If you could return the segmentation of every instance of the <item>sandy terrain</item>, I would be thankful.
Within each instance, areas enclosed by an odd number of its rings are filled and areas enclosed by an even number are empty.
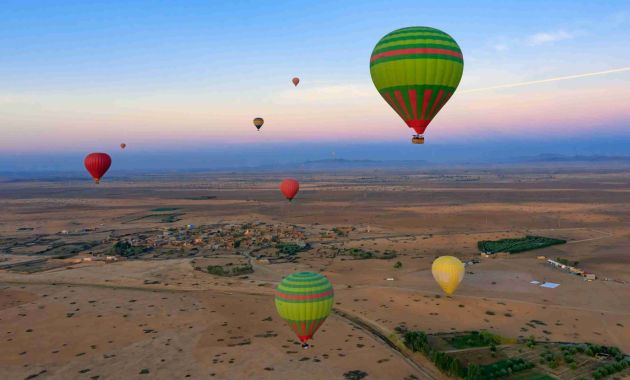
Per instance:
[[[276,188],[278,175],[199,175],[108,181],[97,187],[86,181],[0,183],[0,238],[6,239],[48,236],[64,230],[91,229],[86,233],[66,238],[78,241],[99,240],[112,233],[122,235],[176,226],[234,222],[292,223],[309,229],[355,226],[348,237],[308,239],[314,249],[300,254],[299,262],[254,266],[255,272],[245,277],[218,278],[194,269],[189,257],[160,260],[133,260],[114,263],[88,262],[27,274],[0,269],[0,378],[103,379],[163,378],[275,379],[294,378],[333,379],[352,369],[366,371],[369,379],[436,378],[436,369],[419,357],[414,365],[368,332],[333,314],[316,335],[311,350],[301,350],[292,333],[275,314],[272,289],[282,276],[297,270],[322,271],[335,284],[336,307],[389,333],[400,324],[430,332],[484,329],[509,337],[534,335],[539,340],[587,342],[614,345],[630,353],[630,172],[489,173],[485,172],[446,175],[407,173],[349,173],[332,177],[311,173],[294,173],[303,183],[301,192],[291,205],[282,200]],[[459,290],[451,299],[442,295],[429,273],[433,258],[447,253],[467,260],[478,257],[477,240],[523,236],[527,233],[565,239],[569,243],[503,258],[485,259],[471,266]],[[378,251],[395,250],[398,256],[393,259],[352,260],[349,256],[319,257],[316,249],[322,245]],[[546,266],[537,255],[579,261],[580,266],[601,278],[592,283]],[[169,223],[146,217],[154,208],[176,208],[179,220]],[[30,257],[37,249],[31,246],[0,254],[0,259]],[[529,283],[534,280],[560,283],[558,289],[544,289]],[[396,261],[403,263],[399,270],[392,267]]]

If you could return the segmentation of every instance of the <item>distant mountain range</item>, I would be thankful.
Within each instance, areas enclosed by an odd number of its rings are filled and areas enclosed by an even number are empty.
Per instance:
[[[310,171],[324,171],[337,170],[341,171],[368,170],[407,170],[420,171],[424,170],[473,169],[484,169],[514,167],[526,168],[531,167],[559,167],[582,168],[586,169],[590,166],[600,167],[604,165],[625,167],[630,164],[630,156],[578,155],[541,154],[533,156],[508,157],[491,161],[475,161],[446,163],[423,160],[389,160],[345,159],[341,158],[314,160],[288,163],[274,163],[258,165],[248,165],[225,167],[217,167],[186,169],[128,169],[120,168],[107,174],[109,178],[130,178],[139,176],[172,175],[191,173],[227,172],[232,173]],[[44,180],[49,181],[64,181],[85,180],[87,175],[82,168],[75,170],[32,170],[0,171],[0,182],[15,181]]]
[[[343,169],[352,169],[403,168],[415,168],[430,165],[430,162],[422,160],[353,160],[338,158],[340,159],[332,159],[310,160],[298,163],[276,164],[259,166],[254,169],[274,169],[287,168],[309,170],[321,170],[334,168]]]
[[[571,156],[552,154],[539,154],[541,155],[526,157],[520,157],[514,158],[515,162],[586,162],[590,163],[605,162],[619,162],[630,163],[630,156],[616,156],[594,155],[575,155]]]

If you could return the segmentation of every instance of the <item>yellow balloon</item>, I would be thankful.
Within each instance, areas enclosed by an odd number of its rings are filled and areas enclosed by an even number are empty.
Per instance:
[[[435,280],[447,295],[452,295],[458,287],[464,277],[465,271],[464,265],[458,258],[451,256],[441,256],[434,261],[432,265],[432,274]]]

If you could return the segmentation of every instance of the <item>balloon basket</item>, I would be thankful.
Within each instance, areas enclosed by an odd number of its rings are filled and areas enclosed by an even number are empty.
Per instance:
[[[414,144],[424,144],[425,139],[424,138],[423,136],[419,135],[413,135],[411,141]]]

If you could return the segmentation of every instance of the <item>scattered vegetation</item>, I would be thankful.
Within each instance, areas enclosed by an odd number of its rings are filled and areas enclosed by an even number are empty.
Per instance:
[[[165,212],[178,210],[178,208],[170,207],[160,207],[151,210],[149,211],[156,212]]]
[[[354,257],[356,259],[370,259],[374,258],[375,254],[372,252],[366,251],[362,249],[358,248],[351,248],[345,250],[344,253]]]
[[[382,259],[392,259],[396,257],[397,257],[397,255],[396,251],[392,250],[385,250],[382,254],[377,257],[377,258]],[[402,266],[402,263],[401,264]]]
[[[253,273],[254,271],[252,266],[248,264],[244,264],[246,265],[230,266],[225,267],[220,265],[209,265],[207,268],[208,273],[214,275],[227,277],[248,274]]]
[[[171,223],[181,220],[177,217],[181,214],[168,214],[170,215],[165,215],[161,220],[160,219],[161,223]]]
[[[119,241],[114,244],[112,249],[115,254],[121,256],[126,257],[137,256],[142,254],[150,250],[147,246],[132,246],[130,242],[124,241]]]
[[[345,231],[337,227],[335,227],[331,230],[339,237],[347,237],[348,235],[348,231]]]
[[[354,370],[344,373],[343,375],[345,380],[360,380],[364,378],[368,375],[366,372],[359,370]]]
[[[579,265],[579,261],[570,261],[567,259],[557,257],[556,260],[558,262],[565,265],[570,266],[576,267]]]
[[[481,252],[493,254],[499,252],[517,253],[542,248],[554,245],[566,243],[566,240],[557,239],[530,235],[525,236],[527,237],[516,239],[503,239],[492,241],[488,240],[478,241],[478,248]]]
[[[393,267],[396,269],[400,269],[403,265],[400,261],[397,261],[394,265]]]
[[[298,253],[307,249],[309,245],[302,245],[295,243],[279,243],[274,247],[279,250],[278,251],[279,254],[283,254],[292,256],[297,254]]]
[[[599,380],[600,379],[621,371],[628,368],[629,364],[627,360],[621,360],[623,361],[618,361],[603,366],[596,369],[592,372],[592,375],[595,380]]]
[[[367,251],[360,248],[350,248],[342,251],[342,254],[349,255],[356,259],[360,260],[369,259],[391,259],[397,256],[396,252],[388,250],[380,254],[376,250],[376,252]]]

